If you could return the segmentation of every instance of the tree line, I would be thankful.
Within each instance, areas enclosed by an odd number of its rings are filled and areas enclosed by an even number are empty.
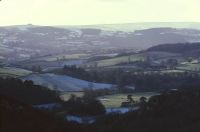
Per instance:
[[[158,73],[152,72],[127,72],[121,69],[105,71],[91,70],[87,71],[84,69],[79,67],[73,66],[64,66],[64,68],[60,70],[54,71],[55,72],[59,74],[63,74],[67,75],[81,79],[93,82],[108,83],[117,85],[119,90],[121,91],[125,90],[126,86],[134,86],[136,91],[162,91],[170,89],[180,89],[186,87],[200,86],[200,78],[198,73],[183,72],[181,73],[168,73],[156,72]]]

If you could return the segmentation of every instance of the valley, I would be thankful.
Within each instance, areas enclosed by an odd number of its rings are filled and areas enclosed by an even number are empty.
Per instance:
[[[175,23],[160,23],[162,26],[157,23],[147,23],[143,25],[138,24],[106,25],[78,26],[74,27],[62,26],[47,26],[25,25],[0,27],[0,92],[3,99],[8,103],[3,105],[6,113],[8,107],[13,108],[12,103],[17,106],[15,111],[7,111],[18,117],[15,112],[20,113],[23,108],[33,114],[37,111],[43,112],[49,115],[57,122],[61,122],[62,126],[67,126],[72,130],[78,130],[82,129],[88,132],[104,128],[111,131],[116,130],[115,124],[125,122],[130,128],[128,120],[140,125],[147,122],[144,118],[159,123],[153,114],[162,114],[157,116],[169,124],[168,119],[169,112],[177,113],[176,121],[185,114],[176,110],[181,109],[187,105],[191,105],[199,110],[194,100],[199,99],[198,90],[200,83],[200,30],[197,23],[191,27],[186,23],[177,27]],[[189,114],[197,112],[187,108]],[[109,128],[107,121],[113,126],[113,129]],[[192,99],[192,102],[188,101],[188,97]],[[43,115],[40,113],[43,121]]]

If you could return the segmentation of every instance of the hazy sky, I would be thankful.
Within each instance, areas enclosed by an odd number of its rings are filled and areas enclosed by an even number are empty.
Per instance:
[[[200,0],[2,0],[0,3],[0,25],[7,25],[26,24],[30,23],[40,25],[77,25],[98,24],[119,23],[142,22],[169,22],[167,21],[176,22],[200,22],[200,10],[199,6],[200,4]]]

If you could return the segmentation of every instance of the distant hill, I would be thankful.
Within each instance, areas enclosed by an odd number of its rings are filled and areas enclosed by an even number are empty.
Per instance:
[[[179,53],[185,56],[192,56],[196,57],[200,56],[200,43],[180,43],[176,44],[165,44],[152,47],[147,50],[148,51],[159,51],[166,52],[175,53]]]
[[[153,28],[169,27],[174,28],[185,28],[196,29],[200,29],[200,22],[139,22],[137,23],[127,23],[111,24],[106,24],[90,25],[73,26],[59,26],[57,27],[68,28],[66,29],[72,28],[70,29],[77,28],[96,28],[104,30],[113,31],[117,31],[132,32],[136,30],[141,30]]]
[[[53,54],[66,53],[70,54],[75,53],[88,53],[95,54],[110,53],[110,51],[118,51],[128,49],[139,50],[143,50],[160,44],[187,43],[200,42],[200,23],[135,23],[131,24],[124,24],[102,25],[78,26],[46,26],[24,25],[10,26],[4,27],[0,27],[0,58],[9,61],[16,61],[23,60],[46,55]]]

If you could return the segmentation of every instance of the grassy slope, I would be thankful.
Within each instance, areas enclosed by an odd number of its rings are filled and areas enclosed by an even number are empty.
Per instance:
[[[4,77],[8,76],[9,77],[18,77],[25,76],[32,73],[31,71],[26,70],[17,68],[7,67],[2,67],[4,68],[0,68],[0,77]]]

